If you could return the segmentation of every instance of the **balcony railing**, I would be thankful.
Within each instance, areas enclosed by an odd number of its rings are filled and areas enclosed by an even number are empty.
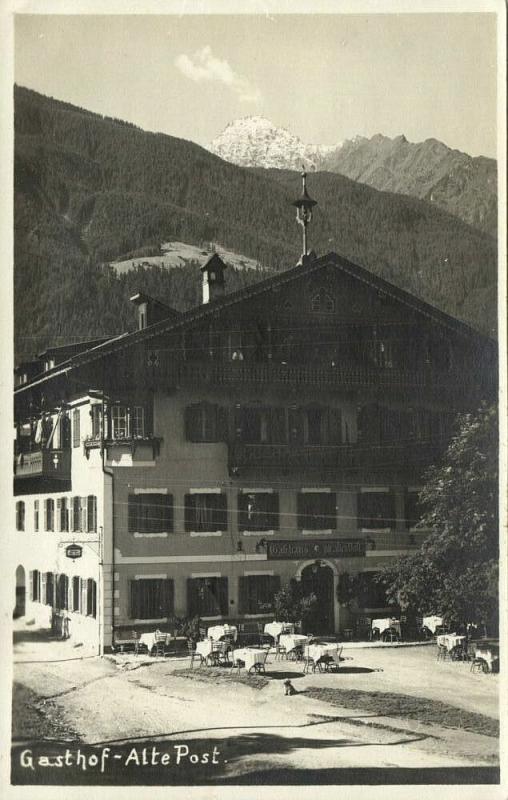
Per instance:
[[[100,435],[87,437],[83,443],[85,454],[89,459],[90,451],[102,446],[108,449],[115,446],[127,447],[133,454],[138,446],[143,445],[149,445],[152,447],[153,457],[158,457],[160,450],[160,445],[162,441],[162,437],[158,437],[151,434],[146,433],[139,436],[109,437],[103,440]]]
[[[155,378],[160,377],[175,385],[182,383],[225,386],[239,384],[302,385],[323,387],[364,388],[362,389],[387,387],[405,389],[422,389],[460,391],[461,387],[469,387],[468,374],[437,370],[430,368],[419,370],[392,368],[377,368],[373,366],[345,366],[294,365],[271,362],[262,363],[240,362],[187,361],[176,363],[162,363],[147,373]]]
[[[443,449],[443,443],[413,441],[415,442],[374,445],[357,444],[343,445],[326,445],[316,446],[281,444],[249,444],[238,442],[229,445],[229,467],[231,471],[243,468],[257,468],[261,469],[280,468],[288,470],[325,469],[347,469],[377,467],[410,467],[423,466],[433,463],[439,456]]]
[[[71,476],[71,453],[70,449],[44,449],[46,448],[26,453],[21,453],[14,458],[14,474],[16,478],[26,478],[39,477],[56,479],[61,480],[70,480]]]

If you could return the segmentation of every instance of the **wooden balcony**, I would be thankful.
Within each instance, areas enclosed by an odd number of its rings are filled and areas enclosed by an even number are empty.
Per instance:
[[[238,442],[229,444],[229,468],[232,473],[240,469],[278,469],[304,472],[309,469],[328,470],[339,470],[381,468],[409,468],[422,467],[435,462],[443,448],[443,444],[416,441],[400,444],[369,445],[363,444],[314,446],[286,444],[249,444]]]
[[[380,368],[368,365],[355,366],[351,365],[325,366],[304,364],[300,365],[271,362],[228,362],[202,361],[168,362],[163,359],[157,367],[147,369],[147,378],[149,382],[161,380],[172,386],[186,385],[219,386],[250,385],[291,386],[299,385],[323,388],[340,388],[348,390],[371,390],[388,389],[438,393],[455,394],[470,390],[475,386],[466,374],[428,368],[419,370],[392,368]]]
[[[44,449],[46,448],[26,453],[21,453],[14,458],[14,475],[16,479],[21,478],[34,478],[39,477],[50,479],[69,481],[71,478],[71,453],[70,449]]]

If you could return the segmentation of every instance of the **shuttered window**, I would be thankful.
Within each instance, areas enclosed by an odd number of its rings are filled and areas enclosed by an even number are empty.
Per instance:
[[[225,494],[203,493],[185,494],[185,529],[189,532],[210,532],[227,530],[227,498]]]
[[[88,579],[86,583],[87,588],[86,599],[86,612],[87,616],[91,616],[95,618],[97,610],[97,588],[96,581],[92,579]]]
[[[150,493],[148,494],[135,494],[129,495],[128,502],[128,520],[129,532],[145,533],[165,533],[173,531],[173,496],[168,494]]]
[[[223,577],[212,577],[204,578],[190,578],[187,583],[188,587],[188,616],[226,616],[228,612],[228,585],[227,578]]]
[[[73,447],[79,447],[81,442],[80,431],[80,409],[74,409],[72,417],[72,441]]]
[[[336,530],[336,494],[331,492],[302,492],[297,495],[298,527],[305,530]]]
[[[144,578],[130,581],[130,619],[161,619],[169,617],[174,613],[174,584],[172,579],[156,579]]]
[[[82,530],[81,525],[81,498],[78,496],[74,496],[72,499],[72,528],[73,532],[79,532]]]
[[[40,587],[41,577],[39,570],[34,570],[30,572],[30,576],[31,600],[37,602],[41,600],[41,585]]]
[[[43,600],[46,605],[53,605],[54,597],[54,575],[50,572],[45,573],[45,578],[44,582],[45,586],[45,591],[43,595]]]
[[[407,528],[414,528],[420,521],[421,516],[418,503],[419,499],[419,493],[415,491],[407,491],[405,497],[405,519]]]
[[[184,414],[185,434],[187,441],[196,442],[211,442],[224,441],[227,437],[228,420],[227,409],[220,407],[215,404],[203,403],[199,403],[188,406],[185,410]]]
[[[39,532],[39,500],[35,500],[34,503],[34,528],[35,532]]]
[[[395,506],[393,493],[388,492],[362,492],[358,494],[358,527],[366,529],[390,529],[395,527]]]
[[[54,501],[51,497],[45,500],[45,531],[54,531]]]
[[[238,526],[240,530],[251,531],[260,531],[275,530],[279,528],[279,498],[277,493],[241,493],[238,497]]]
[[[236,410],[237,430],[239,437],[243,442],[253,444],[274,443],[287,443],[287,412],[285,408],[279,407],[268,408],[252,407],[243,407]]]
[[[68,577],[64,574],[58,575],[57,586],[57,608],[64,610],[68,609],[69,581]]]
[[[16,531],[25,531],[25,503],[22,501],[18,501],[16,504]]]
[[[69,530],[68,500],[64,497],[65,498],[57,498],[57,515],[59,530],[65,532]]]
[[[78,576],[73,576],[72,581],[72,603],[71,607],[74,612],[80,612],[80,577]]]
[[[241,576],[239,580],[239,593],[240,613],[245,614],[263,614],[272,612],[274,595],[280,590],[281,583],[280,576],[256,575],[250,576]]]
[[[87,532],[97,532],[97,500],[96,496],[90,495],[87,498]]]

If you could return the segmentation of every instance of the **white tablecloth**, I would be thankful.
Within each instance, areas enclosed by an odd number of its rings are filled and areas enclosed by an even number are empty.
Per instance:
[[[464,635],[448,634],[437,635],[437,644],[446,647],[449,652],[455,647],[459,645],[464,641],[466,637]]]
[[[205,659],[211,655],[212,651],[226,652],[226,643],[224,642],[213,641],[212,639],[205,639],[196,643],[196,654],[200,655]]]
[[[296,647],[300,646],[308,641],[308,637],[304,635],[300,634],[286,634],[284,635],[280,635],[279,640],[279,644],[285,647],[288,654],[291,651]]]
[[[309,645],[306,650],[307,656],[316,662],[326,656],[338,659],[338,655],[340,647],[338,644],[331,643],[329,644],[317,644]]]
[[[265,624],[264,629],[264,633],[271,635],[275,640],[280,634],[284,633],[293,634],[295,627],[293,623],[282,623],[274,621],[274,622]]]
[[[233,636],[234,640],[236,641],[238,633],[237,627],[225,624],[223,625],[218,625],[208,628],[207,634],[209,638],[213,638],[214,640],[218,640],[226,635]]]
[[[394,618],[384,618],[380,619],[372,619],[372,629],[378,628],[381,635],[385,630],[390,628],[394,628],[400,636],[401,631],[400,628],[400,621]]]
[[[232,655],[233,663],[238,659],[244,662],[247,670],[251,669],[256,664],[265,664],[267,657],[267,651],[262,649],[248,648],[241,648],[233,651]]]
[[[422,623],[424,627],[426,627],[433,633],[435,634],[436,628],[443,625],[443,618],[438,616],[430,616],[428,617],[423,617]]]
[[[156,633],[154,632],[149,633],[145,633],[141,635],[139,641],[139,645],[145,645],[148,649],[149,653],[155,645],[155,639]],[[168,645],[171,639],[171,634],[166,634],[165,640],[165,644]]]

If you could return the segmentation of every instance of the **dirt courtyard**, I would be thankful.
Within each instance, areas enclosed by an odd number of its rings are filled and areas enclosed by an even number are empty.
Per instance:
[[[498,763],[497,725],[499,676],[471,673],[467,663],[436,661],[435,646],[371,648],[345,647],[340,672],[304,674],[301,663],[268,659],[266,681],[233,680],[227,666],[217,671],[205,666],[189,671],[189,658],[152,658],[129,656],[102,659],[72,650],[68,643],[50,642],[34,632],[24,632],[15,644],[15,679],[25,700],[14,704],[13,729],[13,781],[23,783],[42,781],[40,765],[23,765],[20,754],[29,750],[32,758],[61,756],[65,763],[51,771],[55,782],[181,784],[365,782],[426,782],[422,777],[436,771],[454,775],[457,782],[491,783]],[[77,764],[79,753],[106,753],[96,766]],[[289,697],[284,696],[283,681],[289,677],[297,693]]]

